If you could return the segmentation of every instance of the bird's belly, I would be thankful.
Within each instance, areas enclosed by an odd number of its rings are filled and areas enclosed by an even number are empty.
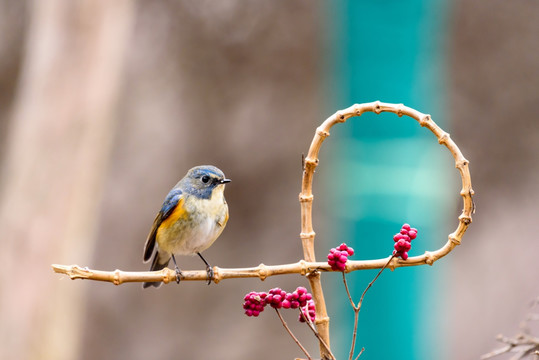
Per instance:
[[[157,239],[158,244],[160,249],[172,254],[185,255],[193,255],[206,249],[213,244],[224,228],[219,226],[215,219],[204,216],[197,216],[186,219],[181,219],[167,229],[162,229]]]

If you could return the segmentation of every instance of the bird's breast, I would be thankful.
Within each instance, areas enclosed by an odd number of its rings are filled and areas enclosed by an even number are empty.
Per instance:
[[[188,255],[193,255],[206,249],[211,246],[223,230],[228,219],[228,207],[224,198],[222,191],[215,193],[219,189],[215,189],[213,196],[209,199],[202,199],[191,196],[186,197],[183,206],[184,212],[177,218],[175,222],[166,228],[160,228],[157,235],[157,242],[160,248],[170,253]]]

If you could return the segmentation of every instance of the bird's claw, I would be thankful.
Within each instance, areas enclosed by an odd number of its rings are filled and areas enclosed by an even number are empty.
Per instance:
[[[208,283],[206,284],[210,285],[214,277],[214,272],[212,268],[208,265],[207,265],[206,269],[208,276]]]
[[[181,280],[182,273],[180,269],[176,266],[175,268],[176,276],[176,280],[177,284],[179,284]]]

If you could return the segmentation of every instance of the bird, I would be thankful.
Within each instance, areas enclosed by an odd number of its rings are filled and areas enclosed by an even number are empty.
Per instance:
[[[175,255],[198,255],[206,265],[209,286],[213,278],[213,269],[200,253],[210,247],[221,234],[227,224],[229,217],[228,206],[224,196],[225,185],[232,180],[225,178],[224,172],[212,165],[204,165],[191,168],[187,173],[169,192],[156,216],[145,244],[143,258],[144,263],[148,262],[154,253],[150,271],[158,271],[168,266],[171,257],[175,266],[177,284],[181,278],[181,271],[176,262]],[[143,282],[143,289],[151,286],[159,287],[162,282]]]

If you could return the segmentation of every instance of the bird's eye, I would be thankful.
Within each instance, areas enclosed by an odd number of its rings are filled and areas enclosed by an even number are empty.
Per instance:
[[[208,183],[210,179],[211,178],[207,175],[205,175],[201,177],[201,181],[204,183]]]

